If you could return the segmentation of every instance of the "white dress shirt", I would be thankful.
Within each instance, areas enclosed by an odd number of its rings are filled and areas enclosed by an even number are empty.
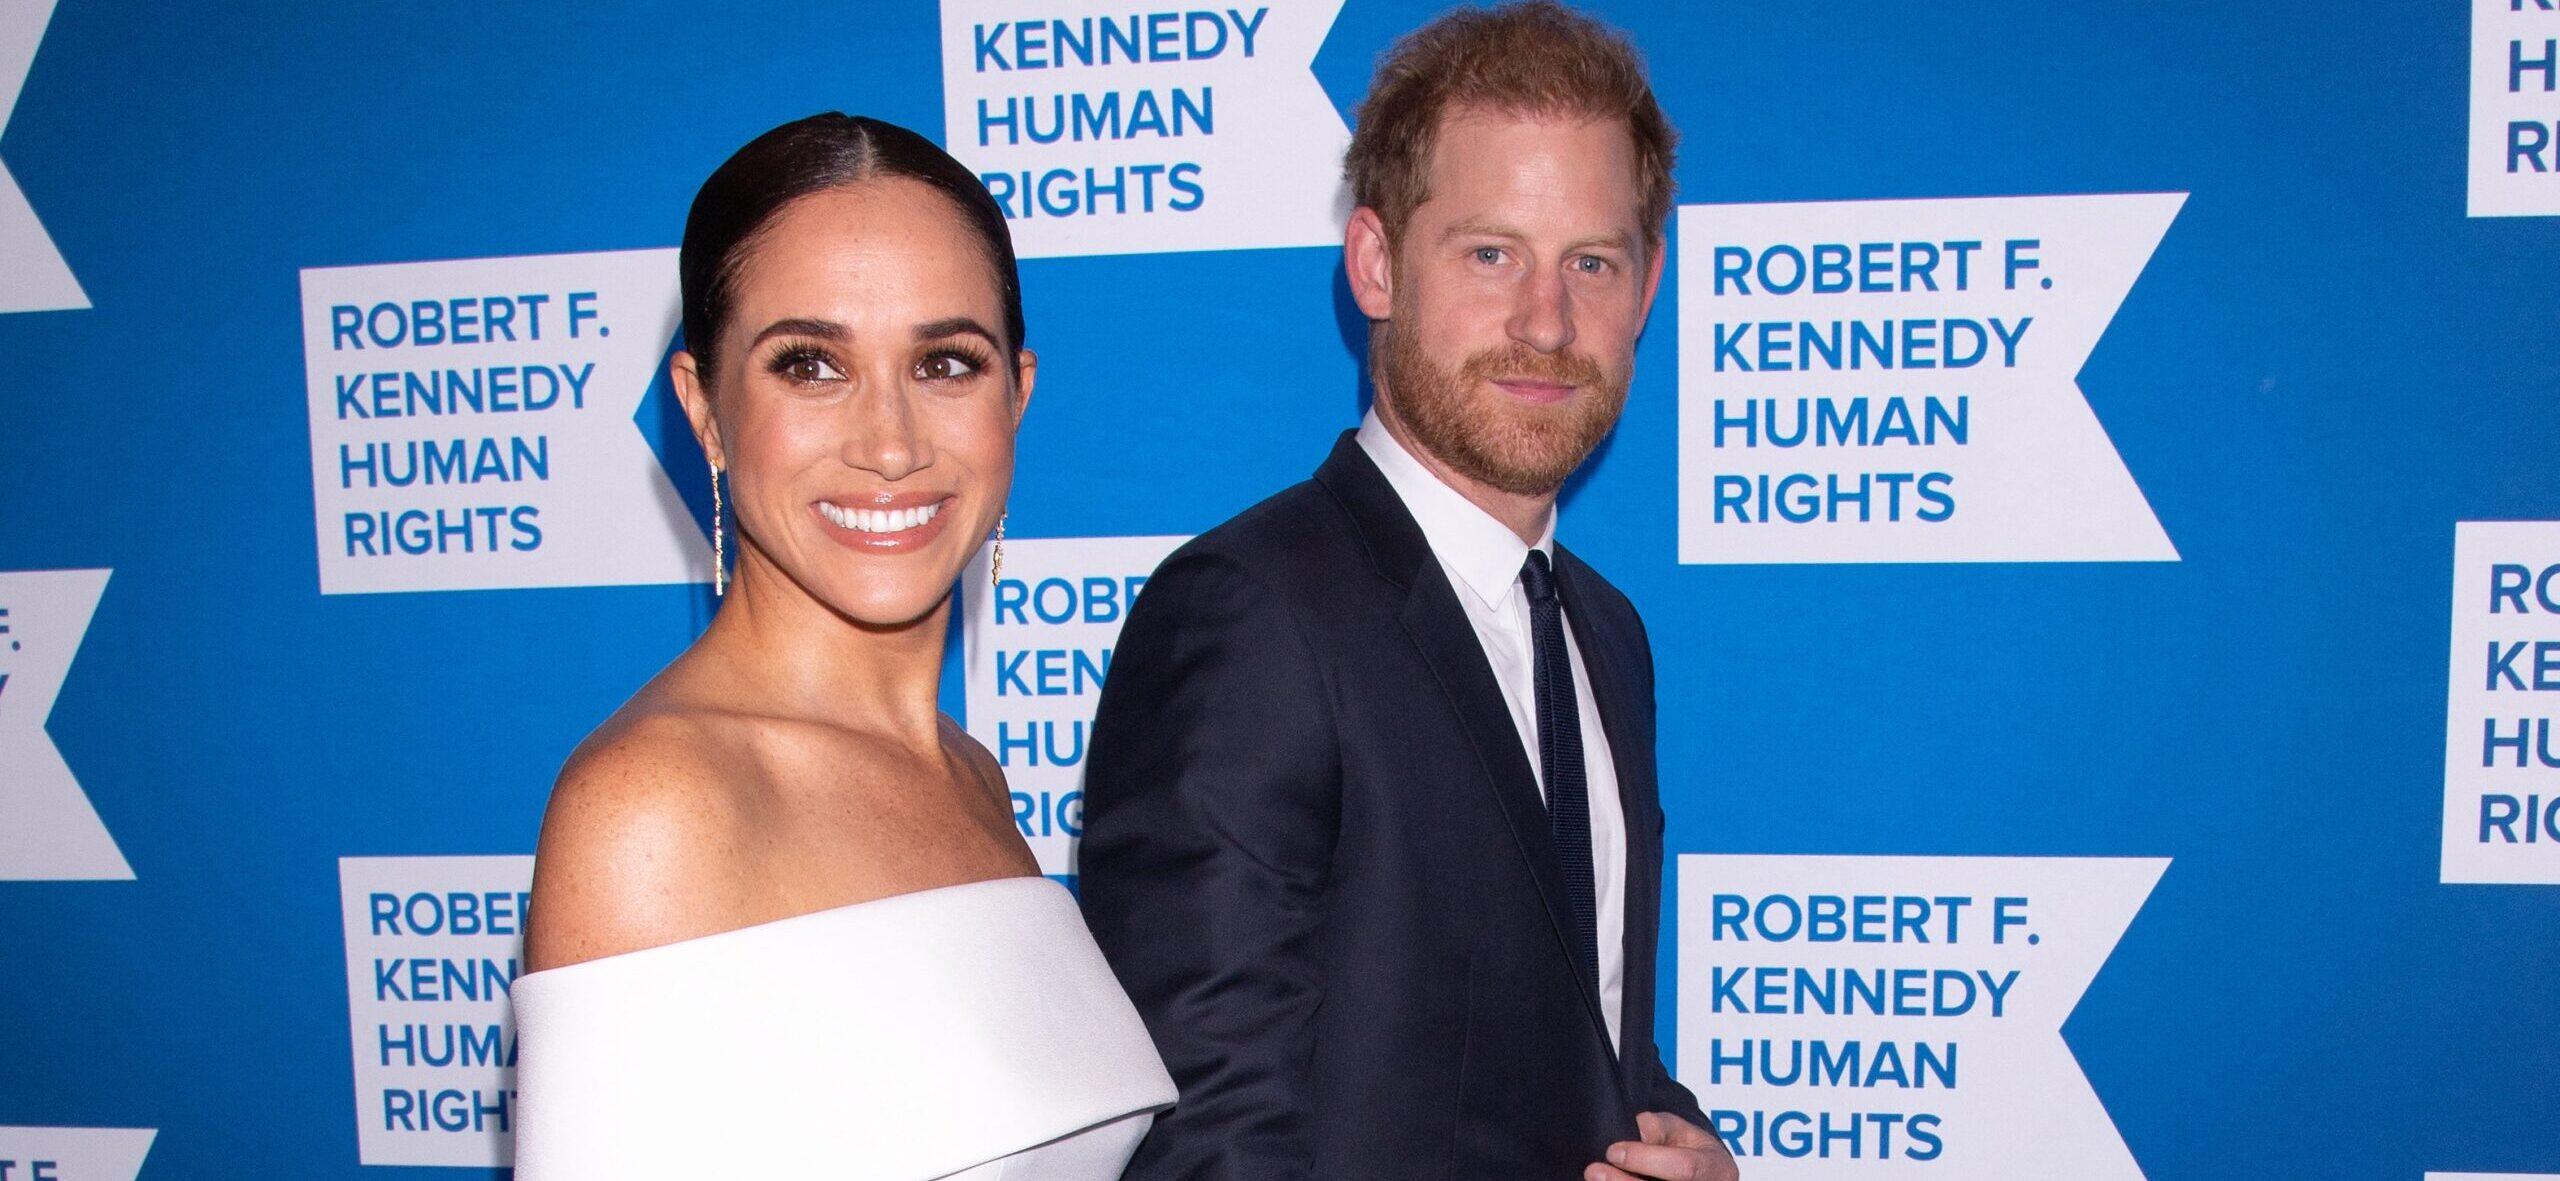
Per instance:
[[[1400,444],[1372,412],[1365,417],[1355,437],[1418,523],[1429,546],[1451,581],[1505,698],[1542,796],[1545,790],[1536,717],[1534,650],[1528,602],[1520,577],[1530,549],[1512,530],[1443,482]],[[1601,1007],[1614,1051],[1619,1044],[1623,986],[1626,832],[1616,770],[1584,660],[1568,623],[1565,637],[1578,706],[1588,792],[1596,898],[1597,973]],[[1552,508],[1537,547],[1553,560],[1554,514]]]

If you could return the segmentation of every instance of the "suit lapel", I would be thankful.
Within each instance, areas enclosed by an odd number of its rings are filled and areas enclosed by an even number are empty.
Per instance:
[[[1512,832],[1516,846],[1535,881],[1561,949],[1572,947],[1561,878],[1544,803],[1517,729],[1476,634],[1437,564],[1418,573],[1401,620],[1455,708],[1483,766],[1484,778]]]
[[[1390,484],[1358,445],[1353,432],[1345,432],[1315,476],[1344,506],[1381,576],[1408,590],[1400,620],[1450,700],[1478,756],[1485,783],[1513,835],[1516,847],[1534,881],[1559,950],[1571,964],[1574,938],[1544,803],[1520,736],[1475,631],[1419,527]],[[1577,972],[1572,974],[1595,1035],[1607,1046],[1607,1031],[1595,997]],[[1623,745],[1613,728],[1610,737],[1613,754]],[[1581,639],[1588,660],[1589,639]]]
[[[1631,676],[1642,654],[1629,652],[1614,628],[1604,627],[1598,617],[1599,592],[1591,585],[1596,574],[1559,546],[1559,593],[1587,672],[1615,768],[1625,832],[1626,876],[1624,895],[1620,1068],[1633,1088],[1632,1063],[1646,1056],[1626,1051],[1650,1039],[1655,937],[1649,917],[1657,916],[1661,852],[1652,817],[1658,801],[1651,727],[1641,684]]]

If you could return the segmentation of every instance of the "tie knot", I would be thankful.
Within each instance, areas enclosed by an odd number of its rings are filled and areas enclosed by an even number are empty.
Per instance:
[[[1548,557],[1543,551],[1533,548],[1529,552],[1521,574],[1521,580],[1531,604],[1544,606],[1555,603],[1557,596],[1556,584],[1549,563]]]

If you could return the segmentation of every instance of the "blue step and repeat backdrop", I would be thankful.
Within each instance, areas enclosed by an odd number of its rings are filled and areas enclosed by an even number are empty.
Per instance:
[[[2560,15],[2549,0],[2381,4],[1608,3],[1595,10],[1635,36],[1684,139],[1670,268],[1622,427],[1566,496],[1561,533],[1633,596],[1656,644],[1672,879],[1659,1038],[1756,1178],[2420,1178],[2560,1174],[2560,91]],[[109,5],[6,0],[0,26],[0,1088],[0,1179],[483,1176],[507,1162],[514,1101],[507,1003],[538,815],[563,755],[709,618],[708,490],[661,373],[676,327],[674,245],[693,189],[735,146],[784,119],[840,108],[923,128],[980,171],[1013,217],[1044,382],[1025,427],[1004,583],[969,579],[942,696],[1007,764],[1021,825],[1051,873],[1072,874],[1084,726],[1126,606],[1170,547],[1308,472],[1361,408],[1361,325],[1342,288],[1337,160],[1374,55],[1435,10],[1412,0],[911,0],[814,5]]]

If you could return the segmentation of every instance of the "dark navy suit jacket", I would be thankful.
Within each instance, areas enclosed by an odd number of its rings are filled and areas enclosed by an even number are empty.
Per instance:
[[[1181,547],[1154,574],[1126,620],[1099,704],[1087,769],[1080,894],[1095,936],[1144,1018],[1181,1091],[1177,1105],[1159,1119],[1125,1176],[1135,1181],[1182,1178],[1350,1181],[1403,1177],[1567,1181],[1617,1140],[1636,1138],[1635,1112],[1665,1109],[1706,1127],[1694,1097],[1667,1074],[1653,1040],[1663,835],[1655,772],[1652,658],[1638,614],[1617,590],[1559,546],[1555,570],[1617,769],[1627,830],[1622,1041],[1612,1047],[1595,997],[1567,953],[1569,921],[1539,788],[1497,682],[1449,581],[1390,485],[1347,432],[1314,477]]]

